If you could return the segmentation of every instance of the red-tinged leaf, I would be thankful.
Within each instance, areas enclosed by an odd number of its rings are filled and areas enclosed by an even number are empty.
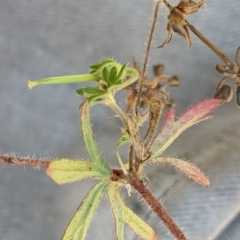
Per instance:
[[[151,147],[150,150],[152,154],[150,159],[152,160],[162,154],[180,134],[188,128],[202,121],[210,118],[212,116],[207,116],[210,112],[216,108],[222,101],[219,99],[208,99],[196,104],[189,109],[176,121],[174,121],[174,111],[175,110],[171,109],[166,113],[165,122],[159,134],[158,134]]]
[[[158,238],[154,230],[146,223],[141,219],[130,209],[125,205],[119,194],[119,187],[117,183],[112,183],[109,188],[108,190],[108,194],[109,200],[113,213],[115,219],[116,231],[116,235],[118,240],[124,240],[124,225],[127,224],[141,239],[148,240],[158,240]]]
[[[192,163],[188,162],[188,161],[170,157],[162,157],[155,159],[150,162],[155,163],[166,163],[170,164],[174,166],[178,169],[184,173],[190,178],[191,178],[196,182],[204,186],[208,187],[210,184],[209,180],[201,170],[196,166]]]

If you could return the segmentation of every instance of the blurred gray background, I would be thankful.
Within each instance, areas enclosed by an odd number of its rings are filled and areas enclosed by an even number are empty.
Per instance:
[[[0,150],[2,154],[11,153],[22,156],[62,158],[88,159],[79,132],[79,119],[78,106],[83,100],[73,93],[79,85],[41,86],[31,90],[27,89],[27,81],[52,76],[84,73],[88,72],[88,65],[104,57],[114,57],[122,63],[130,62],[133,56],[142,64],[153,10],[153,1],[143,0],[116,1],[110,0],[99,1],[95,0],[41,0],[37,1],[23,0],[0,0]],[[198,125],[184,133],[173,145],[166,154],[188,159],[194,162],[209,176],[211,183],[210,188],[205,188],[196,184],[174,169],[163,165],[148,168],[150,182],[148,186],[185,231],[189,239],[196,240],[212,239],[217,240],[240,240],[240,172],[240,110],[233,99],[231,103],[221,107],[214,112],[214,118]],[[45,171],[21,166],[9,166],[1,164],[0,169],[0,239],[9,240],[57,240],[61,238],[65,228],[79,205],[83,197],[95,182],[85,181],[59,187],[46,176]],[[172,42],[163,49],[156,49],[167,37],[166,24],[167,9],[162,7],[151,53],[148,72],[152,78],[151,64],[165,63],[165,73],[170,75],[177,74],[181,80],[181,87],[169,89],[176,102],[176,110],[177,116],[196,102],[213,96],[217,84],[221,77],[215,70],[215,65],[222,62],[203,43],[191,34],[193,45],[190,49],[181,37],[174,35]],[[209,0],[205,8],[189,18],[190,22],[217,45],[229,58],[234,59],[236,49],[240,44],[239,20],[240,16],[240,0],[227,1]],[[114,143],[119,135],[118,128],[120,124],[116,118],[110,118],[114,113],[105,107],[93,108],[92,120],[97,139],[108,162],[113,166],[118,166],[114,150]],[[114,239],[113,221],[106,197],[99,207],[89,231],[88,239]],[[152,226],[162,239],[172,239],[165,228],[146,206],[140,202],[137,193],[128,198],[123,190],[122,192],[127,204]],[[128,94],[116,94],[124,109],[124,99]],[[137,239],[129,229],[126,232],[126,239]],[[121,151],[122,157],[127,156],[127,151]],[[235,87],[231,80],[230,85]]]

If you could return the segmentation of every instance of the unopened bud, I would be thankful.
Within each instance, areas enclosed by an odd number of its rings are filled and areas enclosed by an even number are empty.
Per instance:
[[[220,99],[224,102],[230,102],[233,96],[233,91],[229,85],[223,85],[217,92],[214,97],[215,98]],[[239,104],[240,102],[240,89],[239,91]]]

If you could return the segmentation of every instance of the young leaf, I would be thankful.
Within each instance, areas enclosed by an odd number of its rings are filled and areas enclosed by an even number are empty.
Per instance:
[[[123,145],[131,142],[131,137],[127,131],[123,129],[122,132],[122,133],[118,140],[116,145],[114,146],[117,148],[118,148]]]
[[[77,95],[78,95],[82,96],[86,98],[91,102],[98,100],[96,99],[101,99],[102,96],[106,94],[106,92],[96,87],[86,87],[84,88],[80,88],[76,90]]]
[[[102,77],[105,82],[108,82],[109,78],[109,71],[107,67],[105,66],[102,71]]]
[[[158,238],[154,230],[141,219],[130,209],[125,205],[119,194],[119,187],[117,183],[113,183],[109,186],[108,193],[109,201],[112,209],[115,220],[116,228],[116,235],[118,240],[124,240],[124,223],[128,225],[137,235],[143,239],[148,240],[157,240]]]
[[[175,158],[169,157],[159,157],[161,158],[157,158],[151,161],[151,163],[166,163],[170,164],[174,166],[184,173],[190,178],[191,178],[196,182],[204,186],[208,187],[210,184],[209,180],[208,179],[200,169],[192,163],[191,163],[187,161]]]
[[[85,147],[92,161],[99,164],[104,169],[105,169],[106,174],[111,172],[109,167],[98,150],[97,145],[97,144],[94,138],[93,133],[91,126],[90,117],[90,109],[89,102],[86,100],[81,106],[81,122],[82,134],[85,145]]]
[[[84,96],[87,97],[91,97],[93,95],[98,95],[106,93],[102,90],[98,88],[94,87],[85,87],[84,90]]]
[[[87,231],[92,220],[92,219],[97,207],[98,206],[103,195],[109,185],[109,182],[99,182],[90,190],[80,205],[75,214],[64,233],[62,240],[84,240],[86,236]]]
[[[100,78],[94,74],[82,74],[80,75],[60,76],[56,77],[52,77],[41,79],[42,80],[30,81],[28,82],[28,86],[31,90],[34,86],[45,84],[43,85],[63,84],[75,83],[91,81],[96,81],[100,80]]]
[[[125,78],[125,74],[124,73],[126,68],[128,64],[124,64],[118,74],[115,79],[116,84],[118,81],[119,80],[122,78]]]
[[[115,82],[115,81],[117,74],[117,69],[115,66],[111,68],[109,74],[108,78],[109,77],[108,81],[109,85],[113,85]]]
[[[104,170],[94,162],[79,160],[62,159],[58,160],[55,160],[50,163],[46,171],[47,175],[53,179],[57,184],[62,184],[69,183],[81,180],[87,178],[102,179],[106,176]]]
[[[123,65],[119,72],[119,73],[116,78],[115,83],[114,85],[108,87],[108,92],[116,92],[128,86],[134,82],[139,78],[139,74],[138,73],[135,69],[130,68],[126,68],[125,69],[126,65]],[[127,80],[125,79],[128,75],[129,78]],[[121,77],[120,75],[121,72]],[[119,80],[122,79],[121,81]]]
[[[105,65],[109,63],[113,63],[115,61],[112,59],[105,59],[101,61],[100,61],[89,66],[90,69],[94,71],[98,70],[105,66]]]
[[[189,109],[176,121],[174,121],[174,110],[172,109],[168,110],[167,114],[166,112],[165,122],[160,132],[154,141],[150,149],[152,153],[151,158],[149,159],[153,159],[157,157],[165,151],[170,144],[184,131],[188,128],[202,121],[210,118],[211,117],[206,115],[209,113],[217,107],[222,101],[219,99],[210,99],[203,101],[193,106]]]

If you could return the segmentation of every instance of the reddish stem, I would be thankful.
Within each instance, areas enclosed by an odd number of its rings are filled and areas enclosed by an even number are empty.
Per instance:
[[[50,161],[34,159],[28,158],[24,158],[12,156],[0,156],[0,163],[10,164],[19,165],[29,166],[36,167],[42,167],[47,168],[50,162]]]
[[[138,177],[133,176],[129,178],[129,182],[141,195],[153,210],[163,222],[172,234],[179,240],[187,240],[186,236],[184,234],[181,230],[176,224],[163,207],[157,200],[149,190],[145,187],[143,183]]]

